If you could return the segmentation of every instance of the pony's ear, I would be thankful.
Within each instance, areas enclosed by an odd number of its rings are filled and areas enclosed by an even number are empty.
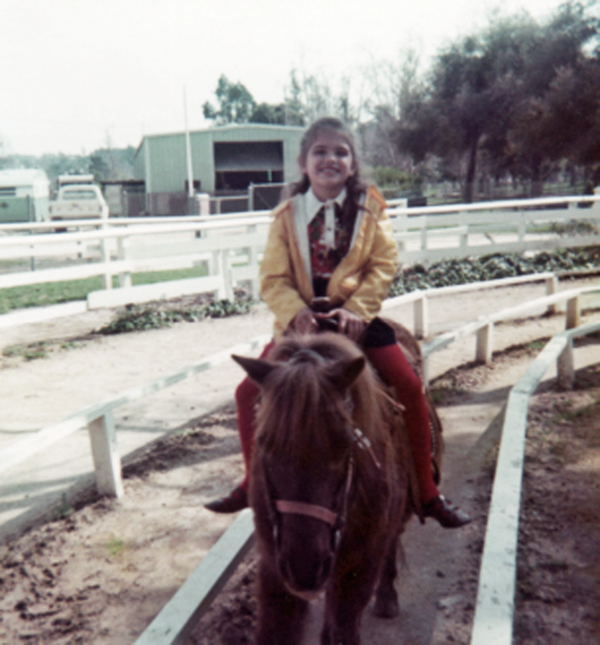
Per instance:
[[[363,356],[352,359],[349,359],[336,362],[330,367],[329,376],[341,393],[345,392],[354,382],[358,377],[364,368],[367,361]]]
[[[277,366],[264,360],[254,359],[232,354],[232,358],[246,371],[250,378],[260,385],[262,385],[268,376]]]

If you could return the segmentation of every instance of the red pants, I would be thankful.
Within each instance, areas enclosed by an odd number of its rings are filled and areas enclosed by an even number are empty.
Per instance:
[[[237,387],[235,393],[235,397],[237,408],[237,415],[238,429],[245,466],[245,476],[243,481],[239,486],[247,492],[248,491],[250,467],[254,440],[255,428],[255,409],[260,391],[259,386],[247,376]],[[263,359],[267,357],[274,345],[274,341],[270,341],[264,348],[259,358]]]
[[[433,480],[431,464],[431,441],[429,420],[421,381],[412,369],[398,344],[381,347],[364,348],[367,358],[385,382],[396,390],[398,401],[405,407],[405,419],[419,483],[422,503],[427,503],[437,496],[439,492]],[[260,388],[247,376],[236,389],[235,396],[237,407],[238,428],[246,470],[246,475],[240,487],[247,491],[255,428],[254,424],[255,408]],[[260,358],[266,358],[273,345],[273,341],[264,348]]]

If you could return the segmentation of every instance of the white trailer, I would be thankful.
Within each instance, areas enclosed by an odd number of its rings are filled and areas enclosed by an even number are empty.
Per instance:
[[[7,170],[0,170],[0,222],[4,223],[44,221],[48,219],[49,209],[49,181],[45,171],[38,169],[11,169]]]

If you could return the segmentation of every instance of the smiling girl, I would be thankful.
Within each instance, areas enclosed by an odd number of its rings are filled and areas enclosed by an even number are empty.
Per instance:
[[[275,315],[274,336],[278,337],[289,329],[302,334],[317,331],[320,320],[331,319],[337,326],[337,330],[361,345],[367,357],[382,379],[396,390],[398,400],[404,406],[406,423],[416,468],[424,517],[433,517],[445,528],[457,528],[469,522],[471,518],[441,495],[434,481],[431,463],[431,440],[428,414],[421,381],[411,368],[396,340],[394,331],[378,315],[397,270],[397,248],[383,198],[374,186],[367,187],[360,179],[358,163],[352,135],[343,123],[334,118],[324,118],[315,122],[306,132],[301,143],[299,163],[303,178],[292,187],[291,197],[275,209],[260,272],[262,298]],[[259,393],[258,386],[247,377],[237,388],[238,426],[247,474],[243,482],[228,496],[205,505],[215,512],[235,512],[247,506],[248,476],[254,438],[254,412]],[[315,302],[326,303],[325,311],[316,311]],[[263,351],[261,358],[268,357],[273,341]]]

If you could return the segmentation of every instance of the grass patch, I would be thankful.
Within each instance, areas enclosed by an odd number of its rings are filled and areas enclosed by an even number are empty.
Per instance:
[[[123,540],[114,536],[106,545],[106,551],[110,557],[117,557],[121,556],[125,548],[125,544]]]
[[[101,276],[79,280],[14,287],[0,290],[0,314],[5,314],[12,310],[34,307],[46,306],[87,299],[88,293],[103,289],[103,280]],[[136,274],[132,274],[132,285],[150,284],[205,276],[207,271],[202,267],[194,267],[195,268],[169,271],[160,271]],[[113,288],[118,286],[118,278],[113,275]]]
[[[543,339],[538,339],[540,340],[535,340],[527,344],[526,343],[526,348],[531,351],[538,352],[542,350],[546,345],[546,341]]]
[[[44,342],[38,342],[27,345],[13,345],[3,348],[2,355],[8,358],[20,357],[27,361],[29,361],[48,357],[48,351],[50,343]]]
[[[102,289],[102,280],[99,276],[82,280],[31,285],[4,289],[0,290],[0,315],[13,310],[34,307],[46,306],[79,300],[85,300],[89,292]]]

